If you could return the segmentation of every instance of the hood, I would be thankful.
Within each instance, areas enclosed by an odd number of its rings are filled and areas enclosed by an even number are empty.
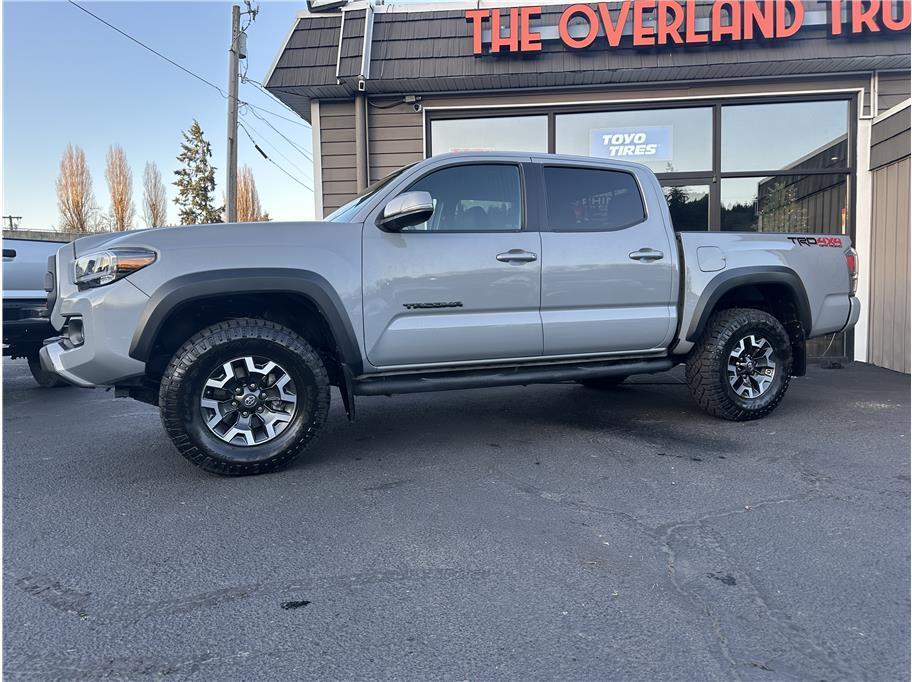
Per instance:
[[[75,256],[79,257],[92,252],[122,246],[143,246],[163,250],[174,248],[217,247],[235,247],[240,248],[270,244],[278,246],[292,239],[299,240],[301,231],[320,229],[338,230],[338,224],[334,223],[313,221],[302,222],[218,223],[145,229],[91,235],[77,239],[74,243]]]
[[[77,239],[73,242],[76,258],[90,252],[102,250],[115,242],[119,241],[126,237],[149,231],[148,229],[140,229],[127,231],[94,233]]]

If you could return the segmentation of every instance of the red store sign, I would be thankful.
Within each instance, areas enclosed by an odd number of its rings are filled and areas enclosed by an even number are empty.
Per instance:
[[[788,38],[802,29],[806,15],[803,0],[715,0],[708,22],[696,20],[695,0],[624,0],[614,5],[619,10],[613,19],[607,2],[571,5],[561,13],[557,28],[560,41],[569,49],[585,49],[600,40],[617,48],[623,35],[632,35],[632,46],[645,47],[667,45],[701,45],[762,39]],[[484,54],[485,34],[490,32],[489,53],[524,53],[541,51],[543,34],[532,29],[532,22],[541,16],[541,6],[466,10],[466,20],[472,25],[473,51],[475,55]],[[912,13],[910,0],[871,0],[867,3],[856,0],[831,0],[826,23],[830,36],[904,30],[909,27]],[[501,29],[503,16],[507,30]],[[576,24],[586,27],[581,31]]]

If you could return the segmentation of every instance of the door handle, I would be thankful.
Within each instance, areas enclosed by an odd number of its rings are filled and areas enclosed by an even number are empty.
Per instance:
[[[16,250],[14,249],[3,249],[3,257],[6,258],[15,258],[17,254]]]
[[[537,261],[537,254],[519,249],[512,249],[503,253],[497,254],[496,259],[501,262],[520,263]]]
[[[629,253],[628,256],[630,259],[648,262],[662,259],[664,256],[663,252],[649,248],[644,247],[636,251]]]

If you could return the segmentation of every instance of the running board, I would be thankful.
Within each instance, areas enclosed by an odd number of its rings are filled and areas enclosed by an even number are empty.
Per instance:
[[[655,373],[669,370],[677,363],[667,358],[660,358],[623,362],[616,362],[527,366],[418,374],[406,374],[357,379],[353,383],[353,391],[355,395],[367,396],[468,389],[477,388],[567,382],[618,376]]]

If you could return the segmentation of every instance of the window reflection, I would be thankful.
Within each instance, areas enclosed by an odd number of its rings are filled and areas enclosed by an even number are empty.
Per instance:
[[[431,124],[431,135],[432,155],[461,151],[513,151],[548,152],[548,125],[546,116],[505,116],[500,117],[442,120],[434,120]]]
[[[638,162],[648,166],[656,173],[709,170],[712,165],[712,109],[708,107],[692,108],[656,109],[568,114],[557,115],[555,121],[555,138],[556,152],[561,153]]]
[[[842,100],[745,105],[726,105],[722,107],[722,172],[787,169],[816,170],[847,166],[848,102]]]
[[[636,181],[631,174],[617,171],[562,167],[545,167],[544,172],[550,229],[557,231],[610,231],[624,229],[645,220],[645,211]]]
[[[828,174],[822,175],[777,176],[761,178],[745,178],[723,179],[721,183],[721,226],[723,230],[736,231],[784,232],[838,234],[846,232],[847,183],[845,175]]]
[[[708,230],[709,218],[709,185],[687,185],[685,186],[668,186],[663,189],[675,231],[703,231]]]

